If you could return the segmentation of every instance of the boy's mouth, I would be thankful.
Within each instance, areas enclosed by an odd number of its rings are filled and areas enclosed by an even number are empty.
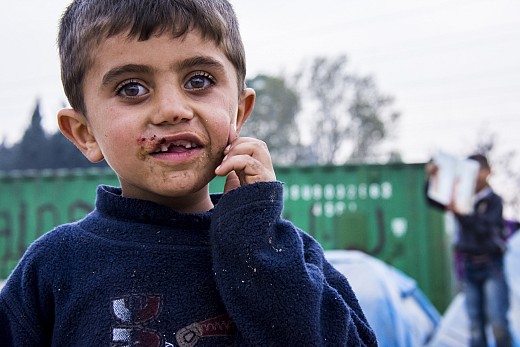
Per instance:
[[[142,155],[153,155],[171,153],[185,153],[193,150],[200,149],[203,147],[198,137],[192,134],[180,134],[168,137],[161,137],[154,135],[150,137],[140,137],[137,142],[142,149]]]
[[[177,140],[175,141],[162,143],[157,147],[160,147],[150,154],[169,153],[176,153],[185,152],[199,147],[195,142],[184,140]]]

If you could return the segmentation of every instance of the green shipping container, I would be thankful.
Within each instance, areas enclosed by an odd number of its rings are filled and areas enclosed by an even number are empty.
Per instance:
[[[420,288],[442,313],[453,297],[453,285],[450,240],[445,230],[443,214],[428,207],[424,195],[424,164],[395,164],[390,165],[360,165],[305,167],[281,167],[276,169],[277,178],[285,183],[285,199],[284,216],[316,238],[325,249],[357,249],[374,256],[399,269],[417,281]],[[39,236],[57,225],[80,218],[93,209],[96,186],[100,184],[118,185],[117,179],[110,169],[90,169],[86,170],[62,170],[0,174],[0,278],[6,278],[14,267],[29,244]],[[211,192],[220,192],[223,186],[223,178],[217,178],[210,185]]]

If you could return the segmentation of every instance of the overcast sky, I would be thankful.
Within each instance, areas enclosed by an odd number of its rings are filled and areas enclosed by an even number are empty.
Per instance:
[[[274,74],[293,71],[304,62],[320,55],[335,56],[347,54],[352,72],[373,76],[380,91],[395,98],[395,107],[402,115],[399,127],[397,146],[408,162],[425,161],[435,150],[444,149],[464,156],[474,147],[479,133],[496,135],[498,150],[503,151],[517,147],[520,125],[520,0],[444,0],[430,1],[408,0],[322,0],[318,2],[306,0],[232,0],[239,18],[247,53],[249,78],[261,73]],[[55,113],[65,101],[59,77],[59,69],[55,41],[58,19],[69,0],[22,0],[14,1],[0,0],[0,76],[4,86],[0,99],[0,140],[16,141],[29,122],[36,100],[40,98],[45,127],[50,131],[56,131]]]

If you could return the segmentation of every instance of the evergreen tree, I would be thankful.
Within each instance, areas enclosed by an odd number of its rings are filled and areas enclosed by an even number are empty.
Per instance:
[[[48,154],[48,143],[46,134],[41,124],[40,103],[37,99],[29,126],[24,133],[19,143],[13,146],[12,150],[14,154],[13,163],[15,169],[25,170],[28,169],[42,169],[47,167],[46,163]]]
[[[75,146],[58,131],[54,134],[50,135],[46,133],[41,124],[42,118],[40,111],[40,103],[37,99],[30,123],[19,142],[10,147],[6,146],[5,141],[0,145],[0,170],[4,171],[33,169],[37,170],[46,169],[50,169],[100,167],[108,167],[107,162],[95,163],[90,163]]]
[[[77,168],[100,167],[108,167],[105,161],[98,163],[91,163],[69,140],[58,131],[56,133],[49,137],[49,145],[52,155],[50,163],[52,168]]]
[[[4,139],[0,145],[0,170],[10,170],[14,168],[14,166],[12,160],[12,153],[11,148],[7,146],[5,139]]]

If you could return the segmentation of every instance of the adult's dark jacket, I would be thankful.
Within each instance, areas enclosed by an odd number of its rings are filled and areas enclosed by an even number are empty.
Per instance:
[[[477,194],[472,213],[467,215],[455,214],[459,229],[454,245],[455,249],[462,254],[479,256],[484,255],[502,255],[506,249],[504,230],[503,209],[503,203],[501,198],[489,187]],[[427,197],[429,205],[446,211],[446,206],[445,206]]]

